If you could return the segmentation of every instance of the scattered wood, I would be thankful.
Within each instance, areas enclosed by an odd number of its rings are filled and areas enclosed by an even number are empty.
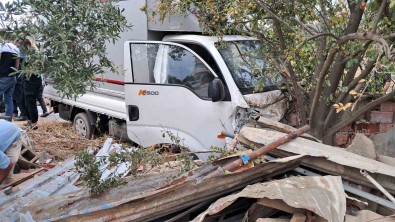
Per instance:
[[[291,222],[305,222],[307,218],[304,214],[299,213],[295,213],[292,217],[290,221]]]
[[[33,171],[28,173],[24,173],[14,174],[14,182],[11,183],[6,185],[7,186],[0,187],[0,190],[10,187],[13,187],[18,185],[32,178],[37,174],[45,170],[46,169],[40,168],[42,169],[33,170]]]

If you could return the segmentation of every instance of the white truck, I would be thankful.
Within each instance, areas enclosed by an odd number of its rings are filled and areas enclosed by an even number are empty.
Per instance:
[[[284,116],[287,104],[281,93],[270,79],[265,77],[266,62],[259,52],[264,46],[256,39],[239,36],[225,36],[221,39],[219,37],[202,35],[197,18],[192,15],[186,17],[172,16],[163,23],[148,19],[146,14],[139,9],[143,6],[155,7],[155,0],[129,0],[118,3],[120,8],[125,8],[124,14],[133,27],[131,31],[121,33],[121,38],[114,44],[108,44],[108,55],[124,74],[107,73],[96,78],[97,82],[96,87],[88,88],[86,94],[74,100],[65,98],[50,84],[45,88],[44,96],[50,99],[52,105],[61,118],[72,121],[76,130],[85,137],[91,137],[96,131],[107,132],[116,136],[127,138],[144,147],[156,144],[171,143],[175,142],[169,137],[163,136],[164,132],[168,132],[182,139],[181,144],[193,151],[209,150],[211,146],[224,147],[228,141],[221,136],[221,132],[235,133],[253,115],[262,115],[278,120]],[[251,67],[262,69],[259,75],[265,80],[265,93],[253,93],[258,80]],[[224,44],[219,44],[222,39]]]

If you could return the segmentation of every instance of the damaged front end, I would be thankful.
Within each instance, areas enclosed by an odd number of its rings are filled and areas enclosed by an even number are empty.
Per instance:
[[[288,108],[288,101],[286,95],[282,91],[278,90],[273,91],[244,95],[243,97],[249,107],[238,107],[234,115],[234,121],[233,125],[236,133],[244,126],[249,124],[253,124],[253,121],[257,120],[262,116],[271,119],[275,121],[280,121],[284,117],[286,112]]]

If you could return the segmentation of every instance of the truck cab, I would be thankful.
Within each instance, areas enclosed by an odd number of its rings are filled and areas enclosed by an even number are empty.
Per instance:
[[[255,39],[238,36],[230,36],[218,37],[199,35],[170,35],[164,37],[162,41],[126,41],[124,47],[125,89],[125,95],[127,110],[127,129],[129,138],[144,146],[162,143],[174,143],[172,135],[180,138],[179,142],[193,151],[207,150],[211,147],[222,147],[226,146],[226,141],[220,133],[224,131],[233,134],[252,116],[247,113],[258,113],[259,105],[269,104],[281,95],[274,82],[268,77],[264,87],[270,92],[253,94],[258,80],[252,69],[258,67],[264,73],[266,62],[263,58],[254,56],[251,52],[263,50],[263,45]],[[284,101],[274,107],[267,107],[261,112],[277,120],[281,119],[286,106]]]

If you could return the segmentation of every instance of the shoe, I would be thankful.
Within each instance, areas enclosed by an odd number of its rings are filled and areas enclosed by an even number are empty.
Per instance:
[[[25,116],[17,116],[19,117],[14,117],[13,120],[16,121],[23,121],[27,120],[27,117]]]
[[[46,117],[50,115],[50,113],[48,112],[46,112],[42,114],[41,113],[40,117]]]
[[[28,122],[23,124],[23,126],[28,127],[30,127],[32,124],[30,120],[28,120]]]

